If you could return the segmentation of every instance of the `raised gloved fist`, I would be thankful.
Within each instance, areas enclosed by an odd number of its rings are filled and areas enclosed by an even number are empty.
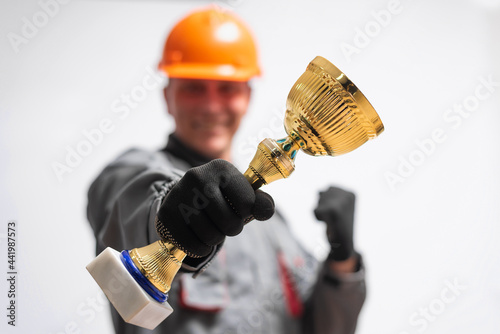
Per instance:
[[[240,233],[247,222],[254,218],[258,220],[268,220],[274,213],[274,201],[270,195],[259,190],[255,191],[243,175],[230,163],[224,160],[218,159],[203,165],[188,170],[175,186],[171,190],[164,200],[157,215],[156,229],[159,235],[164,240],[172,243],[192,257],[203,257],[208,255],[213,247],[223,242],[226,236],[234,236]]]
[[[343,261],[354,255],[353,236],[354,215],[355,201],[355,195],[351,192],[335,187],[330,187],[327,191],[321,192],[317,207],[314,212],[318,220],[324,221],[327,225],[327,234],[331,247],[331,251],[328,258],[337,261]]]

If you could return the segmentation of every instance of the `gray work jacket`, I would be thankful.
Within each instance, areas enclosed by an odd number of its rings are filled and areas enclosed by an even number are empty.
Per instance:
[[[214,249],[211,255],[198,261],[184,261],[183,267],[174,280],[168,301],[175,311],[153,331],[125,323],[112,307],[113,323],[118,334],[162,333],[190,334],[207,333],[221,334],[238,333],[308,333],[322,333],[343,334],[354,333],[358,316],[366,295],[363,267],[354,273],[341,275],[333,273],[326,264],[318,264],[314,257],[307,253],[295,239],[283,218],[278,212],[266,222],[254,221],[246,225],[242,233],[235,237],[228,237],[219,249]],[[191,151],[171,135],[166,150],[155,152],[133,149],[120,156],[99,175],[90,188],[88,196],[88,217],[95,234],[97,254],[109,246],[119,251],[144,246],[158,240],[154,224],[155,216],[164,197],[188,169],[203,162],[196,153]]]

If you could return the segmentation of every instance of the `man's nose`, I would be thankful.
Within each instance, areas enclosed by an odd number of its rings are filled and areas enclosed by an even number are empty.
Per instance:
[[[218,91],[215,87],[209,87],[211,88],[207,90],[206,101],[206,108],[204,108],[207,112],[212,113],[217,113],[221,112],[224,108],[223,109],[224,102],[222,97]]]

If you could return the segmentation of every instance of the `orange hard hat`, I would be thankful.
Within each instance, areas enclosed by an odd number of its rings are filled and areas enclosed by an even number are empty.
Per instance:
[[[166,73],[169,77],[176,78],[209,79],[217,80],[246,81],[261,73],[258,62],[257,48],[250,31],[242,21],[232,13],[217,6],[211,6],[191,13],[177,23],[168,36],[164,49],[162,59],[159,64],[159,69]]]

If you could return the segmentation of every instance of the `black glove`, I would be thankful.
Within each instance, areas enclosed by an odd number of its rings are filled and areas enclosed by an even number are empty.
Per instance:
[[[197,258],[209,255],[213,247],[223,242],[226,236],[235,236],[241,232],[245,223],[254,218],[258,220],[268,220],[274,213],[274,201],[270,195],[259,190],[254,191],[245,177],[229,162],[219,159],[189,170],[185,174],[166,196],[158,212],[156,226],[158,233],[163,240],[172,243],[192,257]]]
[[[326,222],[327,226],[327,234],[331,247],[331,251],[327,259],[337,261],[343,261],[354,255],[353,236],[354,213],[355,201],[355,194],[336,187],[330,187],[327,191],[321,192],[317,208],[314,211],[317,219]]]

